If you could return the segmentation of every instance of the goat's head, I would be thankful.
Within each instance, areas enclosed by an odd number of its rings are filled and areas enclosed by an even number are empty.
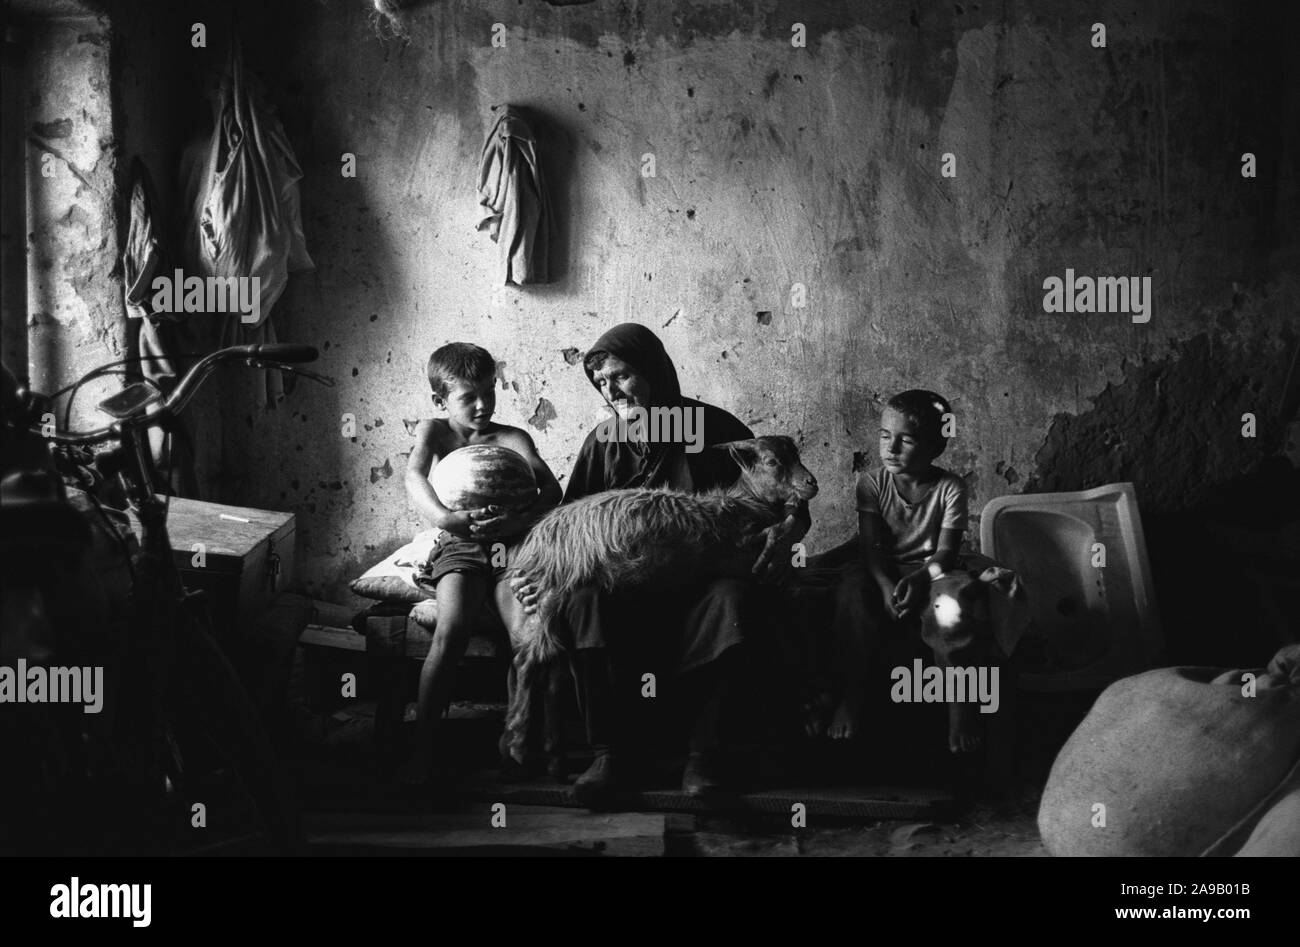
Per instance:
[[[786,436],[764,436],[752,439],[731,442],[716,446],[726,449],[741,467],[743,482],[757,498],[775,505],[783,505],[812,499],[818,492],[817,480],[803,464],[794,441]]]

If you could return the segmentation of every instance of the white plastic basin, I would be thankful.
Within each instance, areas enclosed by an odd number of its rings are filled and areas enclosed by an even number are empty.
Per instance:
[[[1020,682],[1026,689],[1059,690],[1102,688],[1116,679],[1150,668],[1160,660],[1162,640],[1135,491],[1131,483],[1119,483],[1079,492],[1019,495],[996,498],[983,507],[980,529],[981,552],[1020,573],[1028,593],[1032,624],[1017,649],[1026,666]]]

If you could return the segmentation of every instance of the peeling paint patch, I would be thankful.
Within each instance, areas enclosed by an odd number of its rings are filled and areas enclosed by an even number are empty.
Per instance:
[[[536,408],[532,416],[526,422],[539,430],[546,430],[548,423],[555,420],[558,416],[551,402],[545,398],[539,398]]]
[[[377,482],[381,479],[387,479],[392,476],[393,470],[390,460],[386,459],[383,465],[379,467],[372,466],[370,470],[370,481],[372,484]]]
[[[51,122],[33,123],[33,129],[40,137],[48,139],[66,139],[71,137],[73,128],[72,119],[63,118]]]
[[[1145,514],[1184,510],[1206,501],[1217,487],[1257,470],[1265,458],[1280,450],[1283,431],[1279,418],[1283,380],[1277,340],[1258,337],[1231,345],[1202,332],[1176,347],[1167,358],[1129,366],[1121,383],[1109,385],[1093,399],[1092,408],[1075,416],[1058,412],[1035,459],[1037,469],[1024,488],[1024,493],[1077,491],[1104,484],[1127,481],[1135,484]],[[1241,438],[1241,416],[1247,412],[1258,412],[1261,420],[1259,438]]]
[[[857,451],[853,452],[852,473],[859,473],[868,469],[870,462],[867,452],[861,451]]]
[[[419,423],[419,419],[407,419],[403,418],[403,424],[409,437],[410,436],[414,436]]]
[[[73,204],[64,215],[57,219],[57,224],[64,227],[80,227],[88,233],[96,221],[92,214],[79,204]]]
[[[562,355],[565,361],[568,365],[572,365],[576,364],[580,361],[582,354],[580,350],[575,347],[568,347],[562,350]]]
[[[767,326],[771,324],[772,320],[772,311],[759,311],[755,313],[756,319],[759,325]]]
[[[505,373],[507,364],[506,360],[498,360],[495,365],[495,378],[500,384],[502,390],[508,389],[508,385]]]

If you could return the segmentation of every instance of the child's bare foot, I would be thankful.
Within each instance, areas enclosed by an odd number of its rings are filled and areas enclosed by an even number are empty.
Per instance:
[[[949,731],[948,736],[949,750],[954,753],[970,753],[978,750],[983,745],[979,727],[978,712],[974,704],[953,702],[948,704]]]
[[[827,735],[834,740],[851,740],[858,736],[861,727],[865,701],[861,689],[852,689],[845,693],[836,709]]]
[[[805,735],[811,739],[818,739],[825,735],[827,730],[827,718],[832,707],[832,698],[830,694],[825,692],[818,692],[808,697],[803,706],[803,714]]]

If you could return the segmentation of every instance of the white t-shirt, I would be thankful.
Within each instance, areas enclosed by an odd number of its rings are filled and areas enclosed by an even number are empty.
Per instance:
[[[964,532],[968,524],[968,504],[964,481],[955,474],[939,468],[940,475],[916,504],[909,504],[898,491],[891,473],[883,467],[873,472],[863,472],[859,477],[856,490],[858,511],[878,513],[884,521],[885,533],[881,541],[883,558],[899,565],[918,565],[928,560],[936,552],[941,529],[955,529]]]

